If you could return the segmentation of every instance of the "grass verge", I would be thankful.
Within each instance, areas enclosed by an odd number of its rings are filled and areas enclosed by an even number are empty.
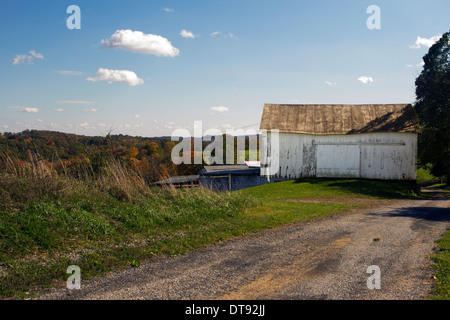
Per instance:
[[[434,278],[434,286],[432,299],[437,300],[450,300],[450,229],[442,236],[444,237],[437,241],[439,250],[437,254],[432,255],[433,266],[436,271]]]

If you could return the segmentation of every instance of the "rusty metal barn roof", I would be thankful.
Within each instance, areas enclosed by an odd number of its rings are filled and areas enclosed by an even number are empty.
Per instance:
[[[277,129],[281,132],[286,132],[312,134],[349,134],[379,132],[419,132],[419,127],[416,115],[413,107],[409,104],[385,104],[363,105],[303,105],[281,104],[265,104],[260,125],[260,130],[268,130]]]

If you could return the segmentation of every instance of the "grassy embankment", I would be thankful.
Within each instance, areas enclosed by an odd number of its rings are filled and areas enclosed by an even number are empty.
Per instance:
[[[431,257],[434,263],[433,266],[436,271],[434,278],[434,286],[432,299],[441,300],[450,300],[450,229],[437,241],[438,247],[438,252]],[[437,189],[450,190],[450,189],[441,179],[434,176],[426,169],[421,168],[417,170],[417,183],[430,188]]]
[[[86,173],[76,179],[56,173],[40,164],[33,168],[0,172],[0,298],[32,296],[38,289],[54,285],[64,285],[68,277],[66,270],[69,265],[80,266],[82,279],[86,279],[125,267],[137,266],[158,256],[182,254],[194,249],[266,229],[348,211],[353,208],[368,206],[373,200],[382,198],[413,197],[404,183],[359,180],[317,179],[282,182],[234,192],[215,193],[202,189],[149,189],[141,177],[127,170],[115,162],[110,162],[100,175]]]
[[[437,241],[439,251],[431,257],[434,263],[433,267],[436,271],[434,278],[434,284],[433,295],[432,299],[441,300],[450,300],[450,230],[444,234],[443,238]]]
[[[433,267],[436,271],[434,278],[434,287],[432,299],[445,300],[450,300],[450,230],[444,234],[442,238],[437,241],[439,251],[431,257],[434,263]],[[425,169],[418,169],[418,183],[425,185],[431,188],[450,190],[450,188],[443,183],[441,179],[434,176]]]

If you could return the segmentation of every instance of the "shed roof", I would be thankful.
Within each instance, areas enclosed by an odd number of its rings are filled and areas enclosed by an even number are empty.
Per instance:
[[[260,129],[265,130],[270,130],[277,129],[281,132],[286,132],[312,134],[349,134],[379,132],[419,132],[419,127],[417,117],[413,108],[410,104],[384,104],[362,105],[303,105],[281,104],[265,104],[260,125]]]
[[[199,180],[199,175],[188,175],[184,176],[174,176],[157,182],[153,183],[153,185],[157,185],[176,184],[182,184],[186,183],[195,182]]]
[[[208,176],[216,176],[232,174],[233,175],[260,175],[260,168],[256,167],[249,167],[245,165],[208,165],[210,166],[205,166],[200,170],[199,175]]]

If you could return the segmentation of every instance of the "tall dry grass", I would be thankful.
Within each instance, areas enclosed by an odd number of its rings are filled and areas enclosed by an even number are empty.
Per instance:
[[[110,196],[122,201],[129,201],[140,197],[149,195],[150,190],[143,176],[125,166],[117,160],[110,158],[99,172],[95,173],[89,162],[82,163],[68,174],[66,168],[56,171],[55,164],[40,160],[35,156],[29,161],[25,162],[4,153],[0,153],[0,206],[7,207],[19,207],[24,204],[41,200],[59,200],[93,196],[100,197]]]

